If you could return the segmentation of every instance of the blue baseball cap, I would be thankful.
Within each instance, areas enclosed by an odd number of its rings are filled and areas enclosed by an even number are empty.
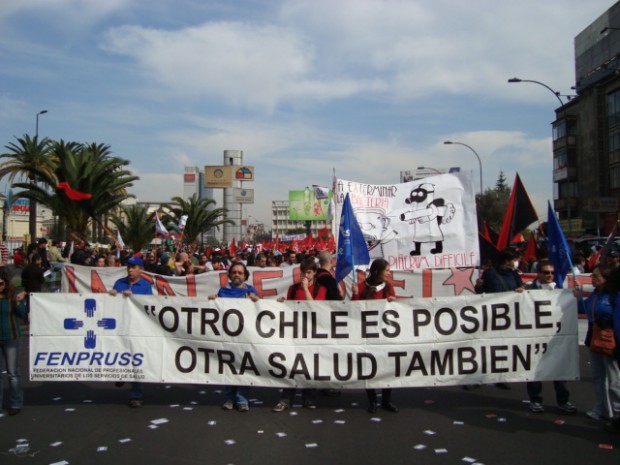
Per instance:
[[[131,256],[127,261],[127,265],[138,266],[142,268],[144,267],[144,262],[142,258],[137,256]]]

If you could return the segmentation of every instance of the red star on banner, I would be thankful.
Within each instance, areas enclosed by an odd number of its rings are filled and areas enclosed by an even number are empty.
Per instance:
[[[457,269],[459,268],[452,268],[450,277],[447,278],[443,283],[443,285],[454,285],[454,294],[458,296],[462,294],[463,290],[467,289],[468,290],[475,294],[475,289],[471,279],[474,272],[474,268]]]

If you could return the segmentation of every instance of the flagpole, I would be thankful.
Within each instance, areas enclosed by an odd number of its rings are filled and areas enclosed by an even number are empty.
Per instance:
[[[183,227],[181,230],[181,234],[177,243],[177,245],[175,249],[175,258],[178,253],[178,251],[182,243],[184,237],[184,233],[185,225],[183,225]]]

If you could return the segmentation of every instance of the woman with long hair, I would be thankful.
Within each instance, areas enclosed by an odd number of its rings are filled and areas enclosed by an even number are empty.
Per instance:
[[[28,309],[26,304],[25,293],[22,292],[16,295],[15,290],[11,282],[9,274],[6,269],[0,269],[0,353],[7,371],[9,387],[8,411],[10,416],[18,414],[23,407],[23,391],[19,366],[20,352],[21,322],[27,320]],[[2,396],[3,392],[2,377],[0,373],[0,408],[2,404]]]
[[[595,322],[604,328],[613,326],[614,307],[620,302],[620,297],[617,293],[620,289],[620,269],[597,264],[593,269],[591,277],[594,290],[584,302],[579,313],[585,313],[588,319],[588,329],[584,345],[590,347],[592,335],[592,327]],[[596,405],[585,414],[593,420],[612,419],[620,410],[620,370],[616,361],[612,356],[590,351],[589,356],[596,400]]]
[[[373,261],[368,272],[366,279],[357,285],[354,282],[352,290],[352,300],[370,300],[385,299],[389,302],[396,300],[396,297],[394,289],[390,282],[391,274],[389,263],[385,259],[379,258]],[[385,410],[396,413],[398,409],[391,401],[392,388],[383,388],[382,392],[381,407]],[[366,389],[369,405],[367,410],[371,413],[375,413],[377,409],[377,392],[373,389]]]

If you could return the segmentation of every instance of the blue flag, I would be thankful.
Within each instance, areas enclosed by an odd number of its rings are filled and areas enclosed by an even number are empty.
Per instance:
[[[570,249],[550,202],[548,202],[547,242],[547,246],[549,259],[553,264],[555,269],[555,280],[557,287],[561,288],[566,276],[572,268],[572,264],[570,254]]]
[[[360,227],[354,214],[350,200],[348,193],[342,207],[337,248],[336,271],[336,278],[337,282],[341,281],[353,270],[356,265],[368,265],[370,259],[368,249]]]

